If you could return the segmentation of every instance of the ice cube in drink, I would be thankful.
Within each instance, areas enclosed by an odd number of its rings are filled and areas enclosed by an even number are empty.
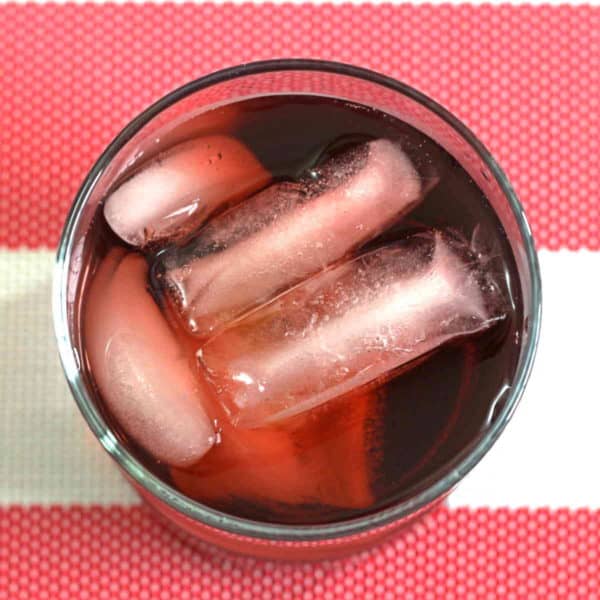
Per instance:
[[[163,273],[162,282],[191,332],[207,337],[225,323],[248,311],[309,276],[338,261],[365,242],[377,236],[385,227],[405,214],[419,201],[423,184],[410,160],[399,145],[386,140],[377,140],[357,145],[313,168],[298,181],[275,184],[209,222],[186,247],[172,249],[163,254],[159,268]]]
[[[399,244],[385,246],[318,274],[234,323],[201,347],[199,359],[233,423],[249,427],[262,426],[305,411],[374,381],[434,350],[450,340],[482,331],[504,317],[506,309],[498,288],[474,257],[469,256],[465,242],[448,240],[439,232],[428,231],[408,238]]]
[[[203,384],[195,375],[180,345],[147,289],[147,264],[141,256],[114,249],[108,254],[96,274],[88,296],[85,332],[88,359],[97,385],[107,406],[128,433],[157,459],[172,465],[184,466],[197,462],[215,442],[215,435],[211,421],[207,415],[208,393]]]
[[[125,241],[135,246],[141,246],[167,239],[181,238],[203,223],[207,217],[219,208],[240,199],[267,184],[271,177],[249,150],[240,142],[227,135],[207,135],[194,140],[180,143],[143,166],[109,195],[103,208],[106,220],[115,233]]]
[[[234,502],[239,500],[275,507],[313,506],[326,505],[342,508],[366,508],[372,503],[371,476],[377,457],[371,453],[370,444],[374,435],[373,428],[380,406],[377,391],[363,390],[335,400],[319,410],[292,418],[276,427],[250,429],[234,426],[226,417],[219,420],[222,424],[219,434],[226,441],[218,445],[191,469],[171,468],[171,475],[178,486],[188,495],[216,502]]]

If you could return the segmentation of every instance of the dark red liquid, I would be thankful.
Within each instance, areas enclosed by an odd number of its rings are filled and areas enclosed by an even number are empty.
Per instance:
[[[242,432],[235,430],[217,405],[212,415],[221,424],[220,446],[210,451],[198,464],[186,469],[173,469],[159,462],[130,439],[106,410],[106,417],[124,443],[153,472],[188,495],[219,510],[242,517],[280,523],[326,523],[356,517],[412,496],[482,433],[494,417],[505,386],[511,382],[518,361],[521,297],[516,267],[502,227],[482,192],[456,160],[430,139],[401,121],[373,110],[332,99],[308,96],[280,96],[247,100],[239,105],[239,114],[230,132],[249,147],[276,179],[295,178],[324,154],[370,138],[397,138],[430,188],[423,202],[406,217],[360,250],[374,248],[424,228],[451,229],[494,254],[489,266],[504,276],[497,277],[512,305],[507,318],[481,334],[450,343],[406,369],[377,389],[359,390],[355,396],[342,398],[278,425]],[[134,251],[111,233],[100,210],[89,234],[88,254],[92,270],[115,245]],[[166,315],[178,332],[193,364],[197,341],[176,325],[172,315]],[[165,307],[161,292],[154,286],[155,299]],[[296,458],[291,462],[286,453],[294,451]],[[82,294],[85,315],[86,288]],[[323,501],[306,501],[317,496]]]

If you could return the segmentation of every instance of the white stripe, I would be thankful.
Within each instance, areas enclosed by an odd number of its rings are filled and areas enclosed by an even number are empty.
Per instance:
[[[600,295],[600,252],[543,252],[539,253],[542,270],[543,302],[542,332],[536,360],[528,386],[520,404],[502,436],[488,454],[449,498],[450,506],[533,507],[600,507],[600,389],[599,385]]]
[[[50,314],[51,292],[51,273],[55,254],[47,251],[14,251],[0,250],[0,329],[2,333],[0,369],[0,503],[130,503],[139,501],[86,426],[70,394],[59,363]]]
[[[498,443],[450,498],[451,506],[590,506],[600,508],[600,487],[597,476],[600,453],[600,395],[598,391],[599,290],[600,252],[543,252],[541,256],[544,290],[544,318],[541,344],[531,380],[520,407]],[[0,251],[0,329],[2,333],[0,371],[0,503],[134,503],[137,499],[87,429],[70,396],[57,358],[50,316],[50,294],[53,254],[47,251]]]

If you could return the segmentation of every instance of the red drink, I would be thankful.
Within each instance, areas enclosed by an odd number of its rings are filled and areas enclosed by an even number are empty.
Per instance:
[[[280,523],[324,523],[361,515],[408,497],[471,442],[491,418],[518,364],[521,294],[514,259],[499,221],[480,189],[452,157],[430,139],[401,121],[369,108],[317,96],[280,96],[253,99],[207,113],[204,135],[161,144],[161,152],[128,170],[107,196],[90,231],[90,278],[83,292],[84,338],[88,369],[106,415],[125,444],[160,477],[190,497],[235,516]]]

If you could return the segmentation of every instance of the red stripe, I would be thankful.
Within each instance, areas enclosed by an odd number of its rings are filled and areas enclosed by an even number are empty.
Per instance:
[[[507,170],[527,208],[539,247],[600,248],[600,217],[597,197],[600,77],[600,9],[589,7],[429,6],[389,5],[331,6],[215,5],[203,3],[195,5],[81,5],[7,5],[0,7],[0,239],[0,246],[54,247],[67,209],[90,164],[116,132],[145,106],[180,83],[221,67],[249,60],[289,55],[330,58],[368,66],[409,82],[443,103],[474,128]]]
[[[600,598],[600,511],[536,510],[438,510],[398,538],[372,550],[347,559],[308,565],[259,561],[192,549],[157,522],[144,507],[38,508],[0,508],[0,599],[29,598],[239,598],[340,598],[347,592],[358,598],[543,598],[579,598],[589,600]]]

